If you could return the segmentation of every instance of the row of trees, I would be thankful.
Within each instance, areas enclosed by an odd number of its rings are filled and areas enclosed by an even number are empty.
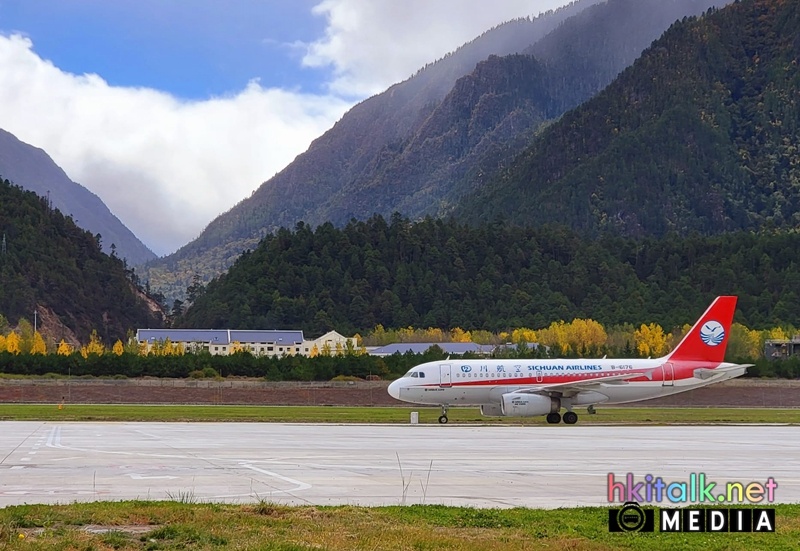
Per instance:
[[[583,357],[599,356],[605,354],[623,357],[657,357],[665,354],[677,344],[690,328],[689,323],[668,333],[658,323],[642,324],[638,327],[628,324],[606,328],[596,320],[576,318],[570,322],[559,321],[541,329],[519,328],[498,333],[483,331],[466,331],[458,327],[448,332],[438,328],[419,329],[411,327],[389,330],[380,325],[363,337],[356,335],[359,347],[313,348],[310,356],[354,356],[366,353],[366,346],[378,346],[399,342],[425,342],[433,344],[447,342],[474,342],[487,345],[515,345],[523,356],[534,352],[524,352],[538,344],[550,356]],[[54,354],[65,356],[79,354],[85,358],[89,355],[181,356],[187,353],[182,343],[173,343],[168,340],[155,343],[150,346],[136,342],[134,334],[130,331],[125,342],[118,340],[108,348],[94,330],[88,343],[76,348],[65,342],[46,344],[44,337],[23,318],[13,331],[6,319],[0,314],[0,353],[41,355]],[[739,323],[733,323],[727,353],[728,357],[751,361],[763,357],[765,341],[770,340],[785,340],[795,333],[794,327],[778,327],[763,331],[752,330]],[[231,346],[230,354],[249,353],[241,344],[234,342]]]
[[[429,361],[444,360],[447,356],[438,346],[434,345],[424,354],[398,354],[382,357],[365,354],[319,356],[312,358],[297,355],[278,357],[257,357],[245,352],[227,356],[213,356],[207,353],[172,356],[165,355],[105,354],[89,354],[85,357],[77,353],[66,355],[53,354],[47,355],[0,353],[0,365],[4,374],[28,376],[116,377],[156,377],[185,378],[203,374],[257,378],[275,381],[293,380],[302,381],[328,381],[337,377],[347,377],[392,379],[400,376],[413,366]],[[771,377],[800,378],[800,358],[794,358],[773,361],[762,359],[752,361],[756,365],[748,369],[747,377]],[[511,361],[525,361],[518,356],[533,357],[540,356],[542,351],[525,347],[513,347],[502,354]]]

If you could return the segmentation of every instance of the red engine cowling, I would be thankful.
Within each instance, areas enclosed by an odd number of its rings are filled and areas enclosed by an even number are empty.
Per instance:
[[[504,416],[516,417],[539,416],[560,411],[561,403],[560,398],[555,398],[534,394],[512,393],[507,393],[502,396],[501,404]]]

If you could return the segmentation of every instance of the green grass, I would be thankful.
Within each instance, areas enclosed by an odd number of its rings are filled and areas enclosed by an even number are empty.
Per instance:
[[[642,550],[796,550],[800,535],[800,505],[777,505],[776,533],[752,534],[727,534],[609,533],[607,529],[607,508],[586,508],[546,510],[516,508],[506,510],[424,506],[366,508],[347,506],[325,507],[289,507],[264,502],[248,505],[195,504],[135,501],[48,506],[30,505],[0,508],[0,549],[17,550],[61,549],[120,549],[155,550],[190,549],[332,550],[372,549],[381,550],[560,550],[606,550],[619,549]]]
[[[202,422],[216,421],[275,422],[378,423],[408,423],[411,411],[419,411],[419,422],[423,424],[436,424],[440,412],[438,408],[303,406],[275,406],[107,405],[67,405],[60,409],[56,404],[0,404],[0,420],[77,421],[179,421]],[[686,423],[785,423],[800,424],[800,409],[730,408],[674,408],[610,407],[599,409],[593,416],[579,411],[579,424],[663,424]],[[546,425],[544,417],[524,418],[494,418],[482,417],[477,408],[451,408],[448,415],[451,423],[477,423],[519,425]]]

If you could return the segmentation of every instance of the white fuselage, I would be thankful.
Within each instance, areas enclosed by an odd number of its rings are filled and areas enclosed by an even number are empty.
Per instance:
[[[708,372],[719,367],[730,368],[735,364],[692,361],[672,362],[663,359],[603,359],[504,360],[448,360],[425,363],[415,367],[404,376],[390,384],[388,391],[393,398],[412,403],[433,405],[474,406],[499,404],[504,394],[526,390],[545,389],[549,392],[556,392],[563,386],[565,395],[572,405],[615,404],[650,399],[686,391],[739,376],[745,372],[745,366],[740,370],[726,370],[716,374]],[[583,383],[594,380],[598,383],[585,391],[573,390],[568,383]],[[703,378],[695,376],[696,369],[706,372]],[[619,380],[620,375],[635,375],[625,380]]]

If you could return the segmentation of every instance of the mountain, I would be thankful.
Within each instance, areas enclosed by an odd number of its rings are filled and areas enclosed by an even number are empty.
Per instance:
[[[194,275],[199,273],[205,281],[224,271],[244,250],[253,248],[264,235],[282,226],[292,226],[302,219],[316,224],[326,221],[325,217],[314,214],[347,183],[379,166],[383,151],[391,145],[405,142],[444,99],[458,79],[471,72],[477,64],[491,55],[506,55],[520,52],[558,27],[563,20],[602,0],[580,0],[533,19],[518,19],[496,27],[436,62],[425,66],[412,77],[358,104],[284,170],[258,188],[252,195],[212,221],[198,238],[171,255],[136,269],[155,288],[172,298],[182,295]],[[346,221],[352,213],[348,212],[338,218]],[[370,216],[374,210],[366,209],[364,217]]]
[[[163,323],[160,308],[137,287],[135,275],[120,258],[103,254],[95,236],[75,225],[74,221],[49,205],[46,200],[5,180],[0,182],[0,314],[12,323],[23,318],[38,321],[38,328],[48,342],[56,343],[63,339],[70,343],[88,342],[91,331],[95,330],[106,343],[112,344],[117,339],[125,339],[128,330],[143,327],[159,327]]]
[[[742,0],[723,9],[677,23],[643,53],[642,57],[599,95],[564,116],[543,134],[499,176],[489,181],[455,209],[454,216],[463,220],[496,219],[527,225],[557,222],[591,235],[607,231],[633,236],[699,233],[710,234],[741,229],[800,228],[800,153],[797,138],[800,127],[800,3],[771,0]]]
[[[43,197],[48,197],[53,206],[67,215],[71,215],[77,224],[95,234],[102,235],[102,247],[104,252],[111,253],[113,244],[117,256],[123,258],[132,266],[157,258],[155,254],[146,247],[108,208],[99,197],[84,187],[70,180],[66,174],[49,156],[46,152],[23,142],[10,133],[0,129],[0,175],[25,189],[32,191]]]
[[[145,275],[154,287],[173,295],[164,288],[177,278],[181,292],[196,271],[207,277],[222,270],[243,250],[253,247],[260,237],[282,226],[290,227],[300,220],[316,225],[329,221],[342,226],[352,218],[365,219],[375,212],[387,216],[396,211],[412,218],[447,213],[463,196],[530,144],[541,127],[600,91],[674,21],[684,15],[705,11],[715,0],[610,0],[600,3],[580,2],[533,20],[520,20],[498,27],[411,78],[357,105],[277,176],[263,184],[253,195],[213,221],[197,239],[166,260],[153,262]]]

